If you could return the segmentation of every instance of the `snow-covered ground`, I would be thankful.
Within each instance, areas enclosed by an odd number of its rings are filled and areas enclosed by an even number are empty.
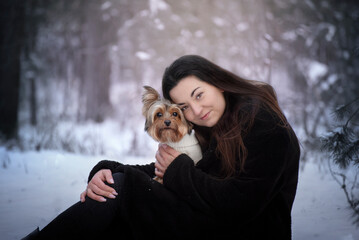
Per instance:
[[[50,151],[32,152],[7,151],[0,146],[0,239],[5,240],[20,239],[38,226],[42,228],[61,212],[79,200],[79,195],[84,190],[89,170],[104,156],[88,156]],[[307,162],[304,171],[300,172],[298,191],[293,211],[293,240],[308,240],[312,239],[325,240],[352,240],[359,239],[359,229],[352,224],[351,213],[342,190],[326,171],[320,171],[315,163]],[[141,158],[128,156],[117,160],[131,164],[137,163],[144,164],[149,162],[153,159],[147,157]]]

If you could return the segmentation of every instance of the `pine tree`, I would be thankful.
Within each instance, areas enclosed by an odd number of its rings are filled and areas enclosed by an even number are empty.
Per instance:
[[[328,135],[322,138],[322,149],[326,151],[330,154],[329,163],[331,173],[333,177],[341,186],[346,196],[348,202],[353,211],[354,222],[359,225],[359,193],[357,190],[359,186],[357,179],[359,172],[359,116],[359,96],[352,101],[337,108],[334,113],[335,121],[338,124],[336,128],[330,131]],[[339,167],[339,171],[334,171],[330,163],[332,161]],[[340,171],[341,170],[347,170],[352,167],[351,171]],[[352,174],[354,170],[354,176]]]
[[[352,164],[358,167],[359,163],[359,126],[357,121],[359,117],[359,97],[349,103],[345,105],[338,107],[335,112],[336,122],[343,122],[336,128],[330,132],[327,136],[323,138],[323,149],[328,151],[336,164],[345,169]]]

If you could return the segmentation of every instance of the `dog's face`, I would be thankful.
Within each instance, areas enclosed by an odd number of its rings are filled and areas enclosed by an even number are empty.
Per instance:
[[[177,142],[181,140],[184,135],[191,132],[192,128],[191,124],[187,122],[181,110],[177,105],[173,104],[166,100],[161,100],[160,96],[156,90],[148,86],[144,86],[145,90],[143,94],[142,99],[143,105],[142,112],[146,119],[145,126],[145,131],[153,138],[157,141],[162,142]]]

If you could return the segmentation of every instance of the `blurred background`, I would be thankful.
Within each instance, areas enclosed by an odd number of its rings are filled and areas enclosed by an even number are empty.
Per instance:
[[[359,152],[359,5],[354,1],[316,0],[180,0],[62,0],[1,0],[1,8],[0,37],[0,145],[7,151],[36,151],[51,150],[80,154],[105,156],[119,160],[124,156],[153,156],[154,143],[143,131],[144,119],[141,115],[141,94],[143,85],[150,85],[160,91],[163,70],[180,56],[187,54],[198,54],[243,77],[267,82],[275,86],[281,106],[300,139],[302,148],[301,169],[305,168],[307,162],[314,162],[318,167],[329,166],[329,173],[342,189],[356,223],[359,215],[359,200],[357,180],[357,168]],[[3,157],[0,162],[4,170],[10,164],[9,159]]]

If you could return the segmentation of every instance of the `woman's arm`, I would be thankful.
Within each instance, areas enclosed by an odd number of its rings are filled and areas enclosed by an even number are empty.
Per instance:
[[[86,195],[92,199],[100,202],[104,202],[107,200],[103,197],[114,198],[119,194],[111,187],[105,184],[105,182],[112,184],[113,182],[112,174],[118,172],[123,172],[126,167],[130,167],[135,168],[144,172],[151,177],[155,176],[154,175],[154,163],[146,165],[124,165],[120,163],[115,161],[103,160],[98,163],[91,171],[88,178],[88,184],[85,191],[80,194],[80,201],[84,203]]]
[[[88,183],[90,181],[95,174],[99,171],[103,169],[107,169],[111,170],[112,173],[121,172],[123,172],[125,167],[132,167],[140,170],[144,172],[151,177],[155,176],[154,172],[155,170],[154,163],[149,164],[145,165],[125,165],[120,163],[116,161],[104,160],[102,160],[96,165],[94,167],[90,172],[88,179]]]
[[[248,140],[249,145],[247,146],[249,154],[246,162],[245,171],[238,176],[223,180],[215,178],[199,169],[195,168],[192,160],[186,155],[179,155],[167,168],[163,178],[164,186],[175,192],[186,201],[195,208],[206,213],[213,213],[226,219],[233,217],[243,216],[243,219],[249,220],[258,215],[270,202],[280,190],[286,180],[284,177],[284,172],[290,161],[296,162],[298,159],[287,159],[287,152],[291,150],[296,151],[289,147],[290,143],[286,130],[280,127],[268,129],[264,128],[266,135],[260,134],[258,130],[252,133],[255,138]]]

